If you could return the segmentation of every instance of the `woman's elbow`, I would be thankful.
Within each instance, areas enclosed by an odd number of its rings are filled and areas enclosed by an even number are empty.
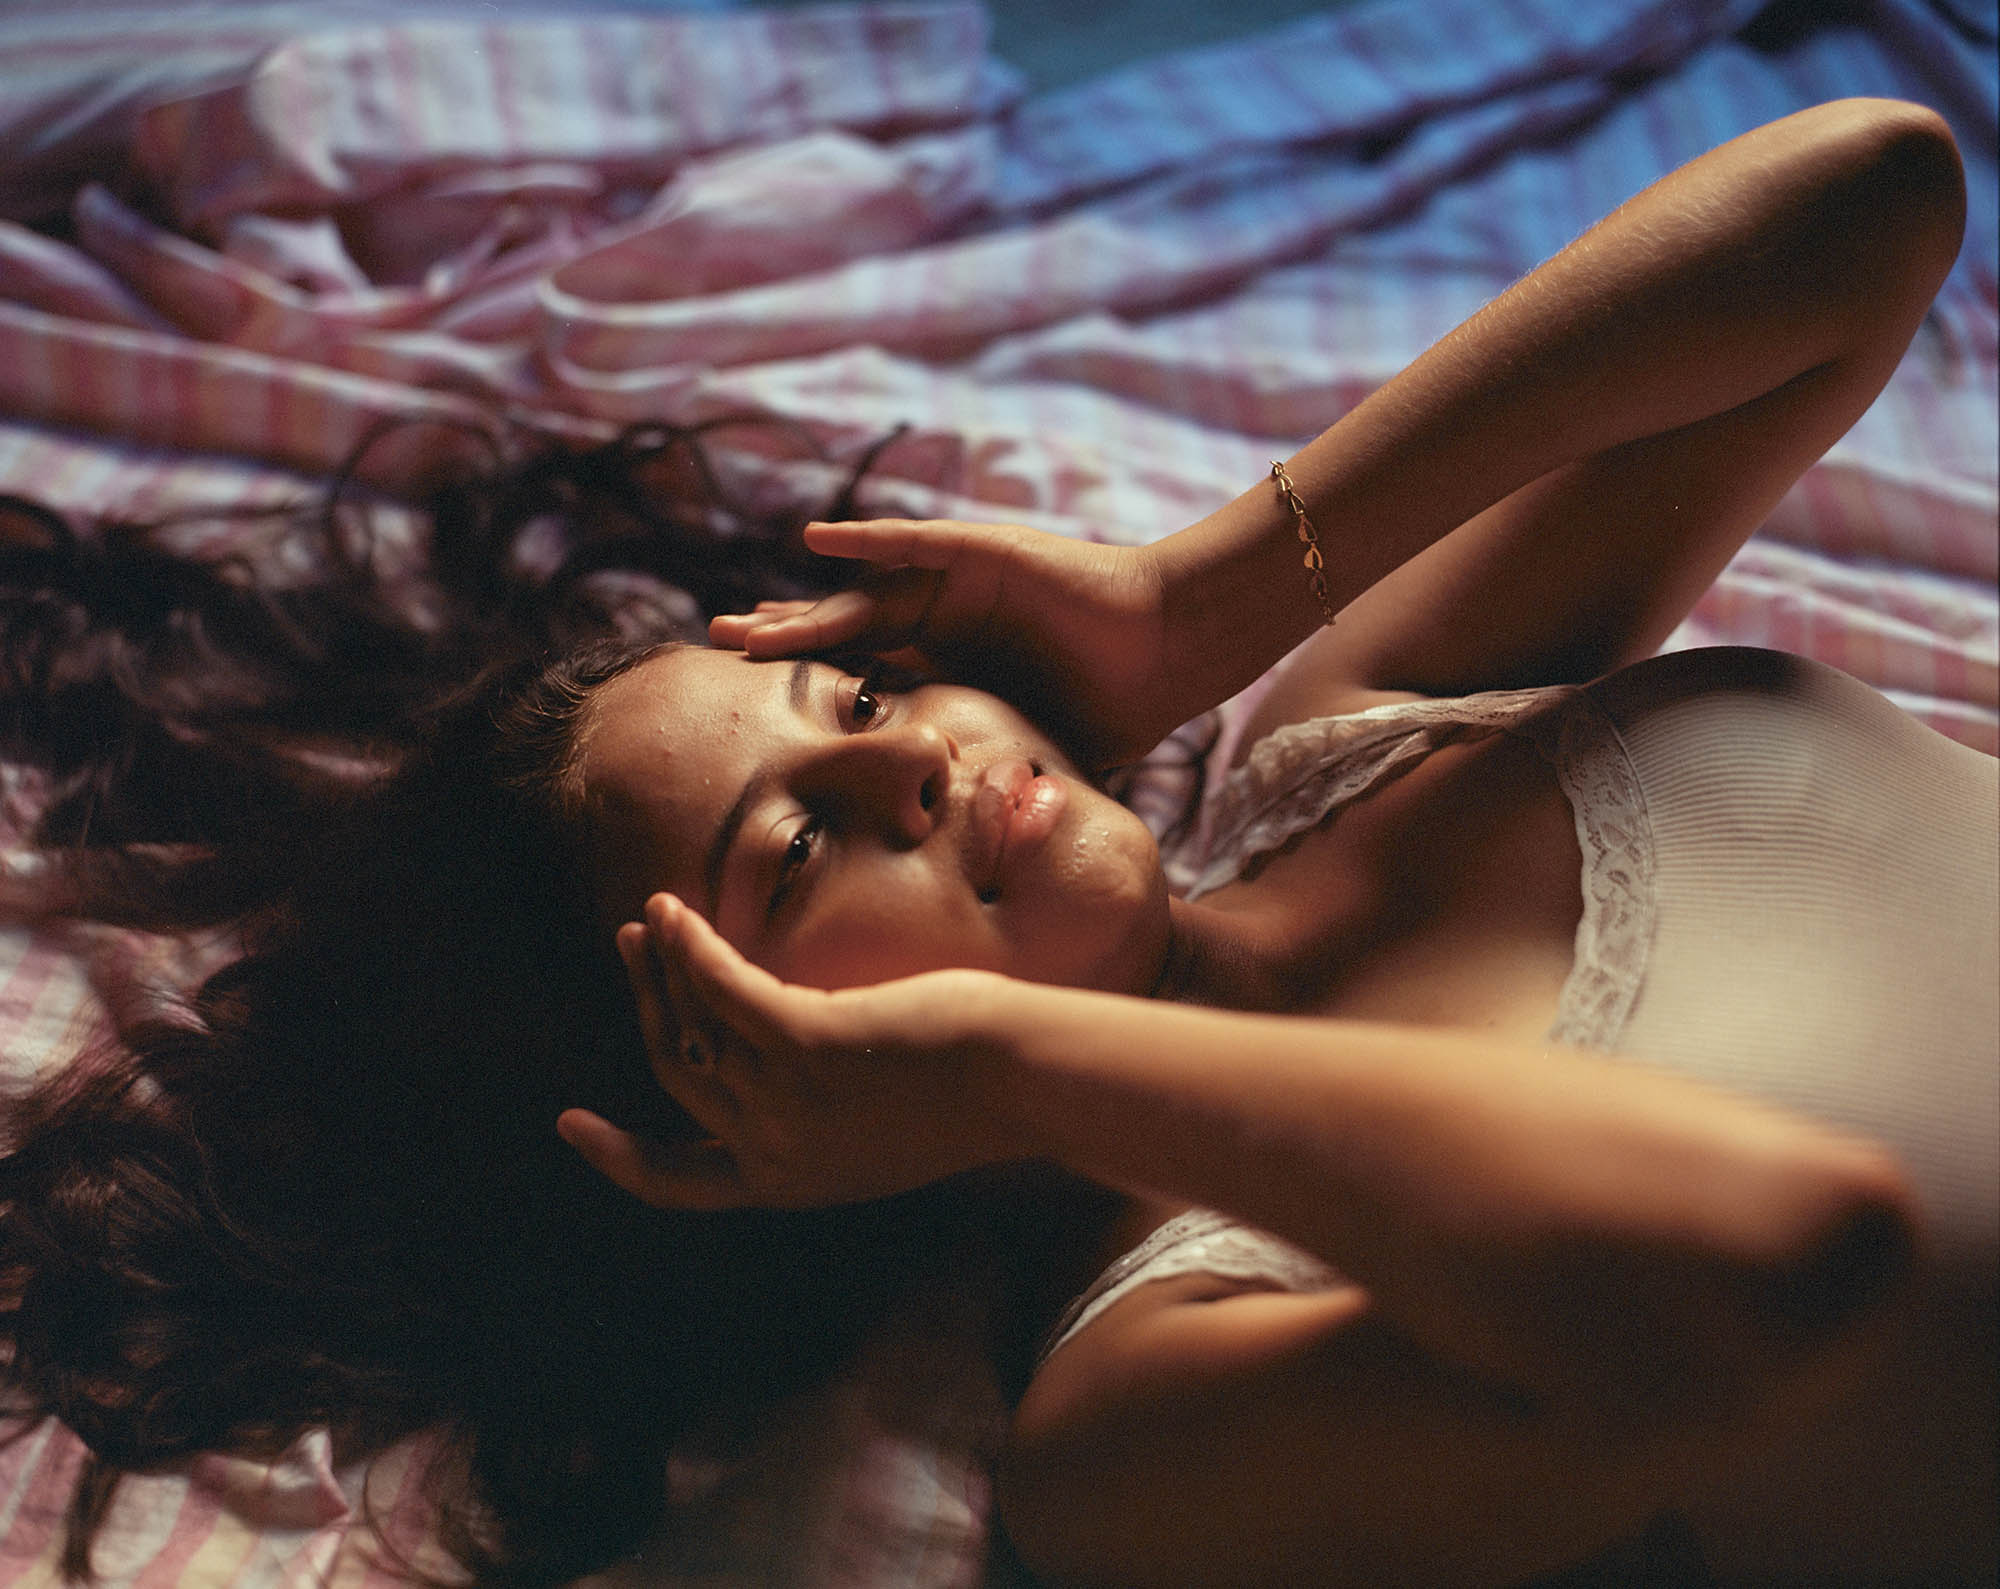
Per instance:
[[[1918,1200],[1903,1169],[1887,1150],[1869,1143],[1840,1144],[1826,1148],[1821,1162],[1802,1167],[1799,1173],[1817,1182],[1817,1211],[1761,1270],[1753,1304],[1779,1341],[1808,1349],[1867,1322],[1893,1305],[1912,1286],[1921,1259],[1922,1239]]]
[[[1923,1239],[1917,1199],[1902,1169],[1885,1148],[1829,1136],[1806,1144],[1773,1167],[1765,1206],[1745,1208],[1739,1234],[1748,1238],[1726,1265],[1731,1277],[1707,1297],[1703,1320],[1692,1326],[1677,1397],[1678,1416],[1700,1422],[1718,1416],[1725,1424],[1791,1404],[1802,1387],[1816,1386],[1829,1393],[1858,1370],[1914,1288],[1922,1263]]]
[[[1873,245],[1875,263],[1893,283],[1903,285],[1928,303],[1954,262],[1962,244],[1966,215],[1966,190],[1962,159],[1947,121],[1931,107],[1889,99],[1853,99],[1826,108],[1836,119],[1846,178],[1842,185],[1844,203]]]
[[[1687,1188],[1676,1231],[1661,1244],[1612,1245],[1577,1291],[1597,1304],[1580,1306],[1577,1319],[1595,1321],[1567,1337],[1567,1359],[1544,1389],[1551,1410],[1639,1439],[1734,1423],[1785,1397],[1791,1387],[1844,1372],[1912,1288],[1921,1261],[1922,1239],[1916,1200],[1902,1171],[1886,1149],[1786,1120],[1749,1151],[1733,1152]]]

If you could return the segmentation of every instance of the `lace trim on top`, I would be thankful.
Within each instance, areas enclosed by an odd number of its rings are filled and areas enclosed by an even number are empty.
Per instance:
[[[1259,741],[1217,791],[1205,841],[1166,857],[1167,881],[1190,900],[1236,880],[1254,858],[1270,852],[1441,747],[1472,734],[1505,731],[1527,738],[1551,764],[1574,816],[1582,864],[1582,904],[1573,963],[1548,1037],[1555,1042],[1609,1049],[1622,1029],[1643,978],[1654,926],[1653,841],[1645,800],[1616,727],[1584,687],[1558,686],[1387,704],[1355,714],[1314,719],[1281,727]]]
[[[1310,1254],[1266,1232],[1210,1210],[1194,1209],[1161,1224],[1147,1238],[1113,1262],[1065,1311],[1050,1330],[1038,1357],[1037,1366],[1116,1302],[1141,1285],[1189,1274],[1206,1274],[1289,1292],[1330,1290],[1346,1282],[1340,1274]]]
[[[1548,1041],[1607,1050],[1614,1047],[1642,983],[1654,932],[1654,847],[1647,805],[1617,727],[1583,687],[1561,686],[1383,705],[1364,712],[1288,725],[1261,739],[1218,790],[1206,844],[1167,858],[1168,881],[1190,899],[1235,880],[1253,858],[1270,851],[1443,745],[1476,732],[1508,731],[1528,739],[1549,762],[1572,809],[1582,861],[1582,910],[1570,969]],[[1291,1292],[1328,1289],[1345,1282],[1337,1272],[1291,1243],[1212,1211],[1197,1209],[1168,1221],[1114,1263],[1070,1306],[1049,1334],[1042,1361],[1114,1303],[1144,1283],[1202,1272]]]
[[[1574,957],[1548,1036],[1550,1042],[1611,1052],[1616,1046],[1643,982],[1655,932],[1656,906],[1654,838],[1644,794],[1616,725],[1587,692],[1578,692],[1561,713],[1528,725],[1528,736],[1550,762],[1572,810],[1582,863],[1582,910],[1576,934]]]

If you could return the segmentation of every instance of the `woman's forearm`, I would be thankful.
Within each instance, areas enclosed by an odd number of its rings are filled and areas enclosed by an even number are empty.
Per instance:
[[[1735,139],[1657,182],[1479,312],[1288,462],[1317,531],[1336,607],[1483,510],[1552,471],[1638,438],[1665,433],[1753,400],[1836,358],[1905,293],[1892,290],[1914,270],[1940,276],[1956,246],[1956,225],[1936,212],[1957,179],[1949,133],[1932,113],[1887,101],[1845,101],[1800,113]],[[1269,480],[1154,549],[1170,604],[1178,704],[1196,710],[1242,687],[1315,629],[1321,617],[1301,564],[1294,517]]]
[[[1211,1011],[1053,988],[1015,986],[995,1004],[975,1046],[991,1057],[979,1072],[975,1109],[1011,1155],[1041,1154],[1095,1179],[1219,1208],[1293,1240],[1368,1288],[1379,1313],[1441,1356],[1541,1394],[1664,1391],[1687,1375],[1756,1371],[1787,1330],[1813,1331],[1813,1264],[1848,1256],[1842,1236],[1881,1234],[1878,1280],[1887,1283],[1907,1247],[1909,1209],[1900,1176],[1884,1152],[1782,1114],[1640,1066],[1590,1055],[1499,1046],[1472,1034]],[[1868,1281],[1866,1254],[1850,1284]]]

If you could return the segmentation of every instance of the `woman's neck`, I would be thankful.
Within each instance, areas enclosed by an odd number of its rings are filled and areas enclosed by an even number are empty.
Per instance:
[[[1295,948],[1267,913],[1220,909],[1200,903],[1176,899],[1170,901],[1170,929],[1164,965],[1152,996],[1177,1002],[1235,1009],[1273,1011],[1288,1008],[1286,965]]]

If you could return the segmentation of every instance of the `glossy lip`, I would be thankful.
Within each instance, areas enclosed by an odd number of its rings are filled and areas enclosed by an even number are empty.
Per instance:
[[[966,869],[982,900],[989,901],[996,895],[1009,844],[1031,844],[1049,830],[1063,803],[1061,785],[1023,758],[1005,758],[989,766],[981,775],[970,800],[968,816],[970,843]],[[1038,802],[1039,786],[1046,786],[1047,794]]]

